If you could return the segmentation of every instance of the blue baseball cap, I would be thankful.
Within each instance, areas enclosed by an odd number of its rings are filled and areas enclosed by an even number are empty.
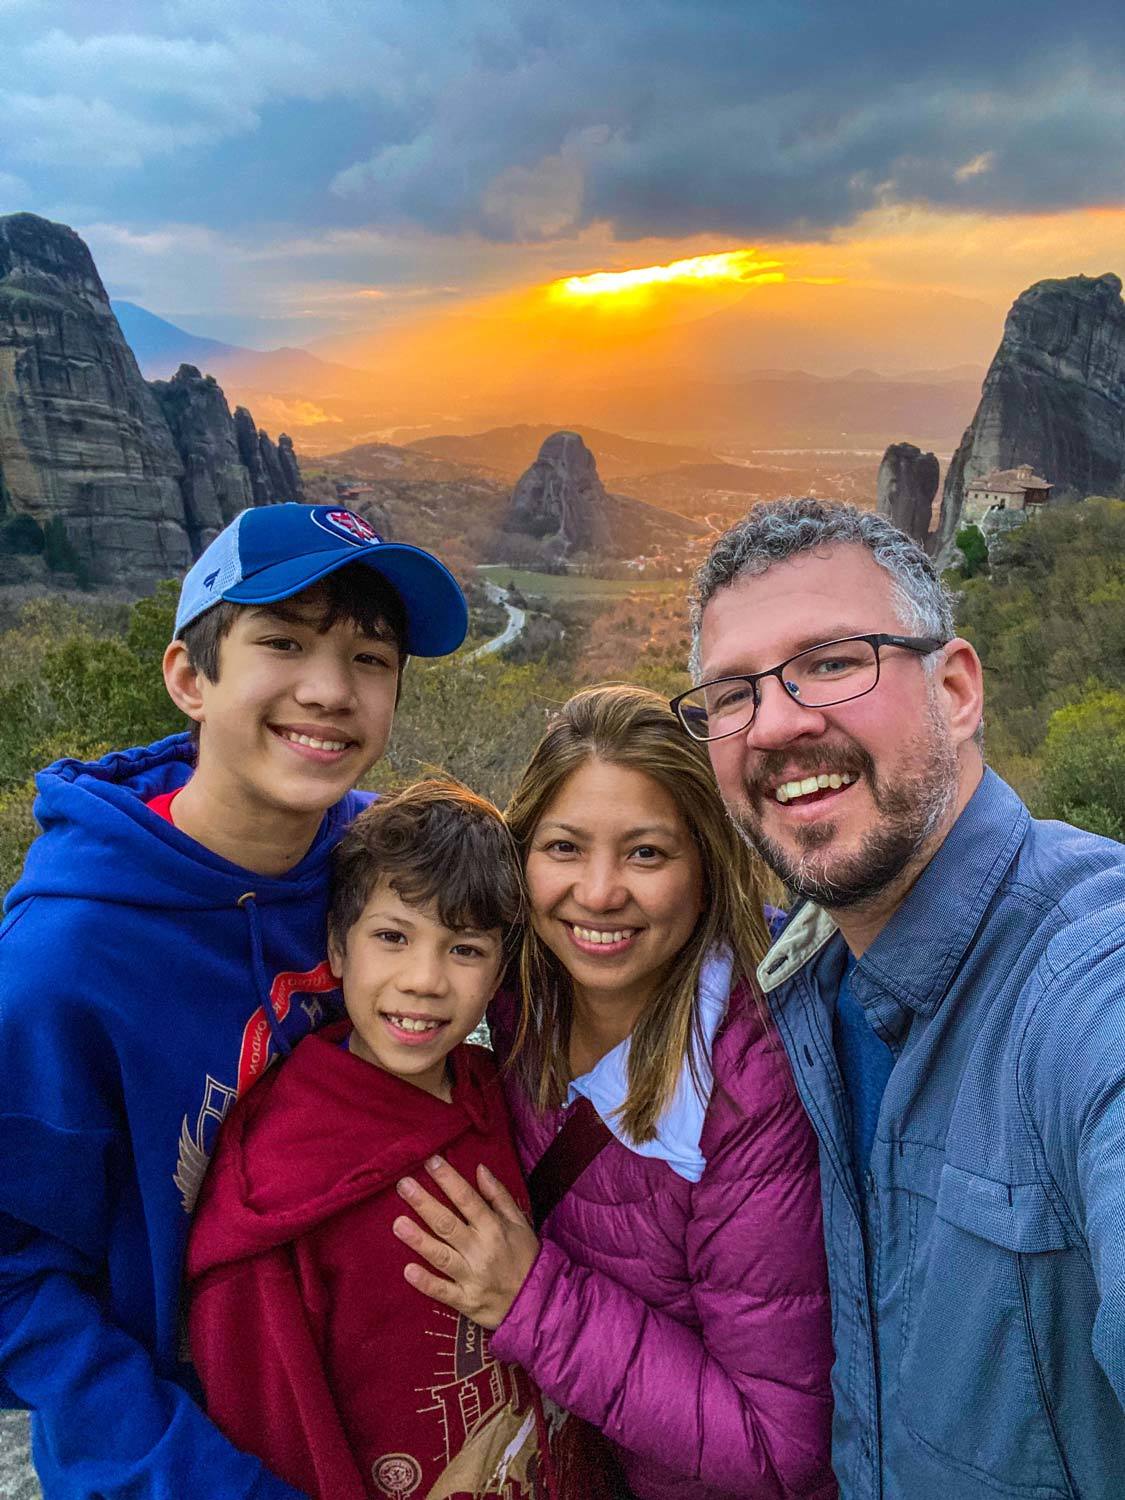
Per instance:
[[[357,561],[367,565],[396,591],[406,614],[406,651],[413,656],[439,656],[455,651],[465,638],[468,622],[467,604],[456,579],[434,555],[406,544],[383,541],[365,517],[339,506],[286,503],[244,509],[207,547],[183,580],[175,624],[175,635],[217,603],[268,604],[292,597],[339,569]]]

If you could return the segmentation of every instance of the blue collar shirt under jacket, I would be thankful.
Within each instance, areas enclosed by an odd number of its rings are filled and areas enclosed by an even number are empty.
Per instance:
[[[295,1492],[221,1437],[192,1398],[193,1372],[185,1360],[179,1283],[191,1209],[219,1126],[235,1096],[331,1011],[340,999],[324,953],[328,855],[347,823],[370,798],[353,792],[330,810],[303,861],[282,877],[253,875],[203,848],[144,804],[188,780],[193,752],[186,734],[90,763],[60,761],[39,776],[36,815],[44,828],[8,901],[0,938],[0,1400],[32,1407],[33,1452],[46,1500],[154,1500],[182,1494],[237,1500],[295,1500]]]
[[[1056,822],[1035,821],[1010,787],[988,770],[978,790],[896,914],[855,966],[850,990],[895,1058],[880,1109],[862,1200],[851,1168],[847,1106],[833,1047],[833,1005],[845,964],[846,946],[828,915],[810,904],[797,911],[758,970],[818,1137],[835,1340],[833,1456],[842,1496],[865,1500],[1122,1500],[1125,1484],[1125,846]]]

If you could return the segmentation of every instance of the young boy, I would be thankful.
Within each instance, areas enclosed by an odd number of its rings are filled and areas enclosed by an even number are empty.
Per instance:
[[[191,1344],[211,1415],[237,1446],[258,1453],[271,1469],[319,1500],[363,1500],[366,1496],[496,1497],[519,1500],[552,1490],[539,1400],[521,1371],[494,1362],[483,1329],[408,1286],[402,1272],[415,1255],[391,1231],[404,1206],[395,1185],[438,1152],[471,1181],[482,1164],[527,1206],[495,1064],[487,1050],[464,1044],[498,985],[522,902],[518,857],[498,810],[456,783],[429,782],[366,809],[336,848],[328,920],[330,958],[349,1018],[312,1036],[232,1110],[204,1186],[188,1252]]]
[[[37,815],[43,827],[0,926],[0,1381],[15,1402],[32,1408],[33,1453],[46,1500],[167,1500],[180,1496],[292,1500],[293,1489],[224,1438],[195,1403],[179,1307],[182,1262],[194,1200],[219,1125],[235,1098],[320,1020],[336,984],[323,948],[328,855],[365,799],[348,791],[385,748],[406,653],[438,656],[463,640],[467,610],[455,581],[436,559],[409,546],[381,543],[363,518],[341,509],[288,504],[247,510],[213,541],[186,577],[164,669],[168,691],[193,721],[193,732],[86,764],[63,760],[40,775]]]

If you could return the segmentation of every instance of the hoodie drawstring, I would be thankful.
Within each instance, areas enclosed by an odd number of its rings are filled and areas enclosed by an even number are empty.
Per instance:
[[[265,1014],[273,1043],[282,1057],[287,1057],[291,1051],[291,1046],[285,1038],[272,1001],[270,983],[263,952],[260,915],[256,903],[256,892],[250,891],[239,897],[237,904],[245,913],[249,926],[252,964],[256,986]]]

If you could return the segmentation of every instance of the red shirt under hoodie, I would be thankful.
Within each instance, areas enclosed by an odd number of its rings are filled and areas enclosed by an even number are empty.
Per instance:
[[[340,1045],[349,1027],[344,1021],[303,1040],[284,1064],[274,1068],[231,1111],[204,1182],[188,1252],[191,1345],[211,1416],[236,1445],[257,1455],[277,1474],[319,1500],[543,1500],[556,1495],[540,1399],[522,1371],[493,1361],[484,1329],[411,1288],[401,1271],[416,1256],[391,1233],[391,1223],[405,1209],[394,1185],[438,1151],[470,1182],[482,1161],[526,1208],[526,1197],[492,1056],[468,1044],[452,1051],[452,1102],[447,1103],[351,1054]]]

